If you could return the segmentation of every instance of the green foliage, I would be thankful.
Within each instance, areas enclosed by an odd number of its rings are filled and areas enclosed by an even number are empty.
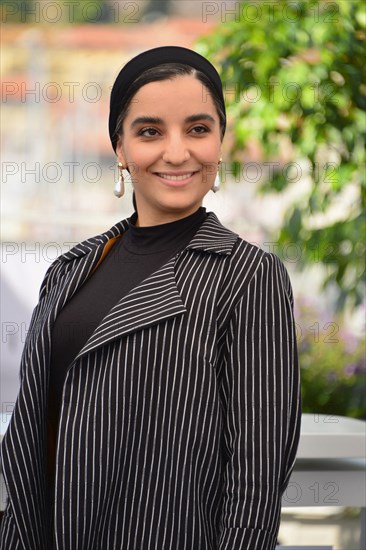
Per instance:
[[[338,307],[343,307],[347,298],[350,307],[359,304],[362,300],[365,285],[364,256],[366,182],[365,177],[366,89],[365,70],[366,5],[363,1],[341,0],[335,1],[309,0],[293,2],[278,0],[271,2],[259,0],[251,3],[242,2],[232,20],[218,26],[213,33],[200,39],[197,45],[198,50],[214,62],[222,76],[232,139],[228,153],[236,173],[240,173],[240,165],[254,145],[259,154],[259,163],[269,163],[272,168],[258,188],[265,193],[275,193],[298,187],[299,191],[289,207],[278,239],[280,244],[303,243],[305,250],[300,267],[315,261],[321,261],[325,268],[325,285],[336,284],[339,291]],[[315,248],[319,253],[314,257]]]
[[[346,324],[342,318],[338,315],[330,317],[313,305],[299,299],[297,303],[298,312],[297,317],[302,321],[297,326],[297,337],[302,386],[303,412],[347,416],[357,418],[366,419],[366,365],[365,360],[366,342],[365,337],[357,337],[350,332],[343,328]]]

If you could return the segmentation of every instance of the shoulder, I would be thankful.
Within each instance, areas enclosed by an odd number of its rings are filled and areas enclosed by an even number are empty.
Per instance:
[[[231,254],[227,256],[226,260],[225,275],[222,287],[222,292],[226,305],[233,308],[240,301],[255,290],[261,292],[267,292],[269,288],[273,292],[285,295],[288,300],[292,303],[292,290],[289,276],[286,268],[281,260],[277,255],[267,252],[260,248],[257,244],[253,244],[238,236],[232,249]]]
[[[104,232],[84,240],[78,243],[57,258],[61,262],[66,262],[80,258],[93,251],[101,245],[103,245],[111,239],[125,232],[129,225],[130,218],[127,218],[120,221]]]
[[[90,254],[94,254],[103,249],[104,245],[111,239],[125,232],[128,227],[131,218],[127,218],[120,221],[104,232],[79,242],[71,247],[65,252],[58,256],[52,263],[47,270],[41,285],[39,296],[40,299],[57,283],[60,278],[73,269],[75,263],[81,260]]]
[[[209,212],[207,218],[187,248],[198,249],[217,254],[224,258],[225,264],[225,282],[229,284],[233,284],[245,289],[252,280],[258,275],[263,272],[276,273],[282,278],[288,278],[286,269],[281,260],[274,254],[265,251],[256,244],[251,243],[221,223],[214,212]]]
[[[262,272],[267,272],[278,273],[281,277],[288,276],[287,270],[281,259],[274,253],[264,251],[258,244],[251,243],[240,237],[238,237],[230,257],[230,261],[234,268],[243,270],[244,269],[248,272],[248,276],[251,277]]]

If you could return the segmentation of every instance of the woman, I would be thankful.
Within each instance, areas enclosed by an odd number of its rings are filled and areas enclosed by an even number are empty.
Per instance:
[[[103,234],[81,243],[54,261],[43,281],[22,358],[20,392],[2,448],[3,471],[9,499],[1,529],[1,548],[35,550],[54,548],[72,550],[269,550],[275,547],[279,523],[281,498],[293,467],[299,434],[299,383],[290,282],[286,270],[275,256],[262,251],[221,225],[215,214],[202,208],[202,200],[210,189],[217,191],[222,139],[225,131],[225,108],[221,83],[215,68],[199,54],[181,47],[162,47],[144,52],[125,65],[112,88],[109,131],[122,175],[114,193],[123,195],[123,174],[129,171],[133,183],[135,212]]]

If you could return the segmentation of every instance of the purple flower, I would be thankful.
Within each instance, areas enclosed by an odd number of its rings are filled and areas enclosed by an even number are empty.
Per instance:
[[[366,373],[366,362],[361,360],[356,366],[355,373],[356,375],[360,375]]]
[[[348,377],[350,377],[357,373],[357,364],[353,363],[349,363],[344,369],[344,374]]]

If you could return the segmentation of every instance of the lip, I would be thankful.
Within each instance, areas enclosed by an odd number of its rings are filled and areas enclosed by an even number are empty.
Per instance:
[[[193,179],[193,178],[198,171],[196,170],[190,171],[183,171],[159,172],[155,172],[155,174],[159,179],[163,183],[170,186],[177,187],[183,186],[189,184]],[[188,176],[183,179],[169,179],[169,176],[175,177],[180,176],[184,176]],[[165,177],[161,176],[164,175]]]

